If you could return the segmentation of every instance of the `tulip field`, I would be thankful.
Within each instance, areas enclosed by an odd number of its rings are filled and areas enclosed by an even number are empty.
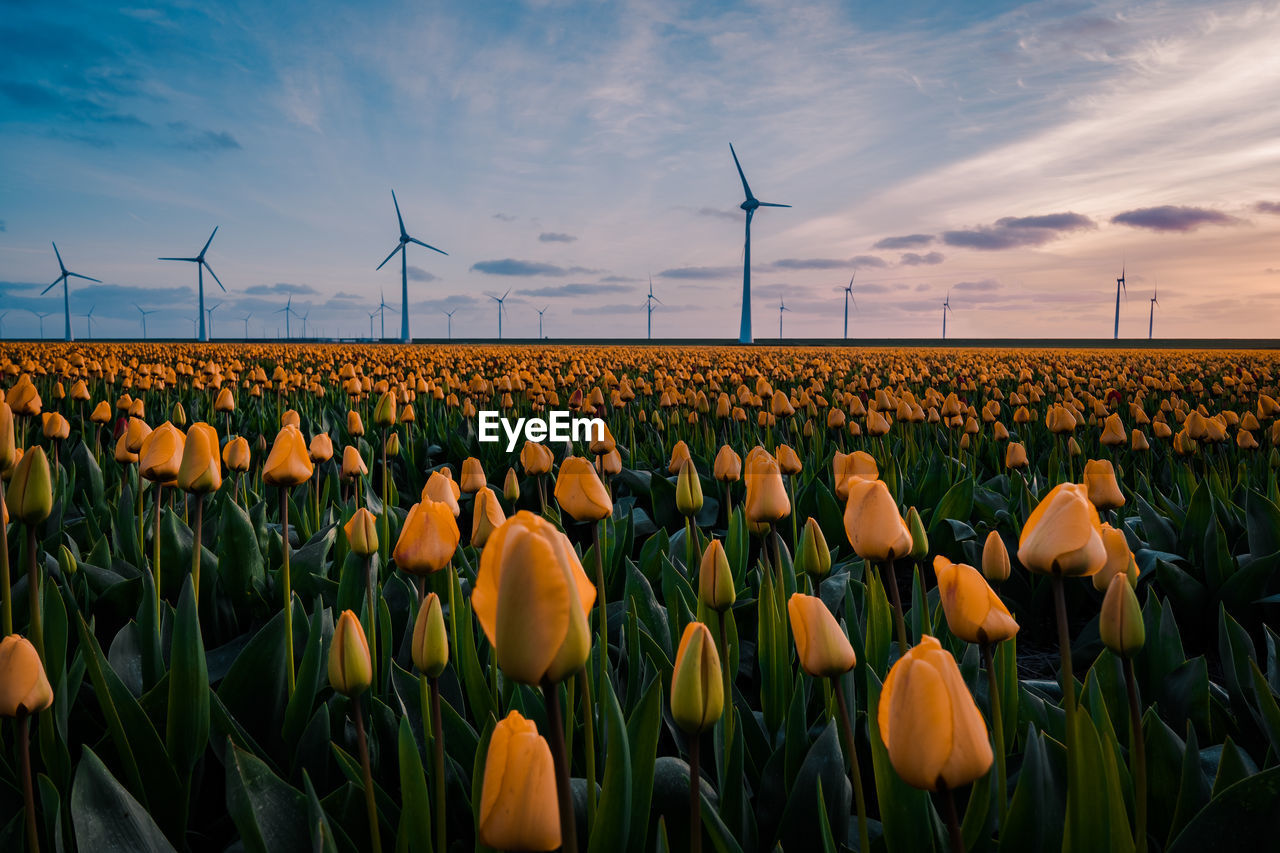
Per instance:
[[[1273,351],[196,344],[27,344],[0,343],[0,593],[0,850],[7,851],[651,851],[1185,851],[1275,849],[1280,823],[1280,358]],[[567,442],[480,441],[478,414],[542,419],[554,411],[603,420],[606,429]]]

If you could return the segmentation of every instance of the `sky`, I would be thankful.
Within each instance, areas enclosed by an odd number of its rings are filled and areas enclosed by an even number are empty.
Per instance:
[[[368,336],[381,299],[400,310],[399,258],[374,270],[398,242],[393,188],[411,235],[449,254],[409,246],[409,313],[414,337],[445,337],[450,310],[454,336],[496,337],[499,297],[506,293],[505,337],[537,336],[564,337],[644,337],[651,275],[654,337],[736,338],[742,297],[743,190],[728,149],[732,142],[756,197],[793,207],[760,209],[752,224],[752,302],[756,340],[777,337],[781,301],[784,337],[841,337],[846,284],[855,275],[848,321],[851,337],[939,337],[947,294],[950,337],[1111,337],[1119,274],[1125,272],[1120,337],[1146,338],[1153,294],[1155,337],[1275,337],[1280,304],[1280,3],[1162,2],[684,2],[176,3],[133,8],[0,1],[0,336],[39,336],[62,335],[61,288],[39,295],[59,274],[55,240],[68,269],[103,281],[72,280],[69,297],[76,337],[106,336],[141,337],[141,305],[151,337],[194,334],[196,267],[156,258],[195,255],[218,226],[206,258],[227,290],[204,278],[214,337],[284,335],[285,301],[291,298],[290,333],[332,336]],[[386,333],[399,334],[400,314],[386,310]]]

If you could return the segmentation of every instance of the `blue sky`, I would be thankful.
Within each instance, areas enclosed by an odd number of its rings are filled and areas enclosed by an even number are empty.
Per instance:
[[[49,241],[56,240],[70,269],[104,280],[105,285],[72,284],[72,315],[94,309],[95,335],[139,335],[138,303],[158,310],[147,321],[151,334],[191,334],[195,269],[154,258],[195,254],[217,224],[221,227],[207,257],[230,292],[207,291],[215,337],[243,333],[275,335],[289,294],[314,333],[365,335],[380,292],[399,305],[399,264],[373,270],[395,244],[394,187],[411,234],[450,253],[411,252],[410,313],[415,336],[443,336],[448,309],[457,335],[496,336],[496,307],[486,296],[510,290],[506,335],[533,336],[542,306],[549,336],[644,336],[648,275],[664,304],[653,315],[655,335],[735,337],[741,289],[742,193],[727,147],[733,141],[756,195],[795,207],[758,213],[752,229],[755,336],[777,336],[778,299],[787,300],[786,336],[839,336],[843,286],[856,269],[854,335],[936,336],[942,299],[950,289],[952,335],[1109,336],[1119,266],[1129,273],[1121,336],[1146,336],[1150,293],[1158,284],[1157,335],[1272,336],[1280,304],[1280,52],[1278,3],[635,2],[174,4],[134,9],[0,2],[0,308],[6,337],[38,329],[29,309],[58,312],[45,321],[50,337],[61,331],[61,296],[36,294],[59,273]]]

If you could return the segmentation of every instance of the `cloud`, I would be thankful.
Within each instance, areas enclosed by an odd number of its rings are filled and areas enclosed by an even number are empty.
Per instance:
[[[1240,220],[1216,210],[1186,206],[1163,205],[1155,207],[1134,209],[1112,216],[1111,223],[1163,232],[1190,232],[1205,224],[1222,225],[1238,224]]]
[[[869,255],[858,255],[848,259],[811,258],[803,259],[782,259],[769,264],[762,265],[759,269],[776,271],[819,270],[847,269],[865,267],[885,268],[889,265],[881,258]]]
[[[575,236],[566,233],[550,232],[539,233],[538,241],[548,243],[556,242],[559,243],[570,243],[579,239]]]
[[[866,294],[881,294],[890,292],[891,288],[887,285],[878,283],[871,283],[867,284],[855,284],[855,293]]]
[[[740,268],[726,266],[718,267],[690,266],[663,270],[657,274],[660,278],[691,280],[710,280],[732,278],[740,273]]]
[[[491,275],[514,276],[564,276],[572,274],[594,274],[600,271],[577,266],[563,267],[547,263],[507,258],[503,259],[478,262],[472,265],[471,270]]]
[[[510,222],[515,221],[518,217],[514,215],[499,212],[492,215],[494,219],[504,222]]]
[[[1263,213],[1280,214],[1280,202],[1268,201],[1259,201],[1254,205],[1254,209],[1258,212]]]
[[[633,287],[617,284],[593,283],[573,283],[556,286],[550,286],[529,290],[520,291],[523,295],[534,297],[553,297],[593,295],[611,293],[623,293],[633,291]]]
[[[935,236],[927,234],[912,234],[884,238],[876,242],[872,248],[882,250],[897,250],[927,246],[934,241]]]
[[[1280,275],[1280,269],[1274,268],[1267,268],[1263,270],[1263,274],[1270,275]]]
[[[908,266],[929,265],[935,265],[943,262],[946,258],[940,252],[933,251],[923,255],[912,252],[905,253],[900,257],[899,264]]]
[[[227,132],[198,128],[185,121],[170,121],[167,126],[174,135],[173,143],[176,147],[192,151],[206,152],[238,150],[242,147],[233,135]]]
[[[429,282],[438,280],[439,277],[417,266],[409,265],[407,268],[407,277],[411,280],[421,282]]]
[[[962,230],[943,231],[942,238],[947,245],[980,250],[998,250],[1028,246],[1039,246],[1072,232],[1096,228],[1096,224],[1089,217],[1072,212],[1022,217],[1003,217],[991,225]]]
[[[990,292],[1000,289],[999,283],[991,279],[984,279],[977,281],[963,281],[952,285],[951,290],[965,292]]]
[[[646,307],[642,304],[637,303],[635,304],[610,304],[594,306],[581,306],[573,308],[572,313],[576,315],[624,314],[631,313],[642,312]]]
[[[740,215],[732,211],[709,207],[702,207],[694,210],[694,213],[699,216],[719,219],[737,222],[740,220]]]
[[[279,282],[272,284],[261,284],[248,287],[243,292],[250,295],[306,295],[315,294],[319,291],[310,285]]]
[[[638,278],[618,275],[609,275],[601,278],[600,281],[607,283],[625,283],[642,281]]]

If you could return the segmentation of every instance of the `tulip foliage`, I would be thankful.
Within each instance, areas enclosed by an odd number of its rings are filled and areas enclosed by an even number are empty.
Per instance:
[[[1280,359],[1267,352],[517,347],[144,345],[10,344],[0,349],[0,605],[0,850],[604,850],[1111,850],[1271,849],[1280,785]],[[477,411],[524,419],[562,409],[605,420],[607,433],[558,444],[479,442]]]

